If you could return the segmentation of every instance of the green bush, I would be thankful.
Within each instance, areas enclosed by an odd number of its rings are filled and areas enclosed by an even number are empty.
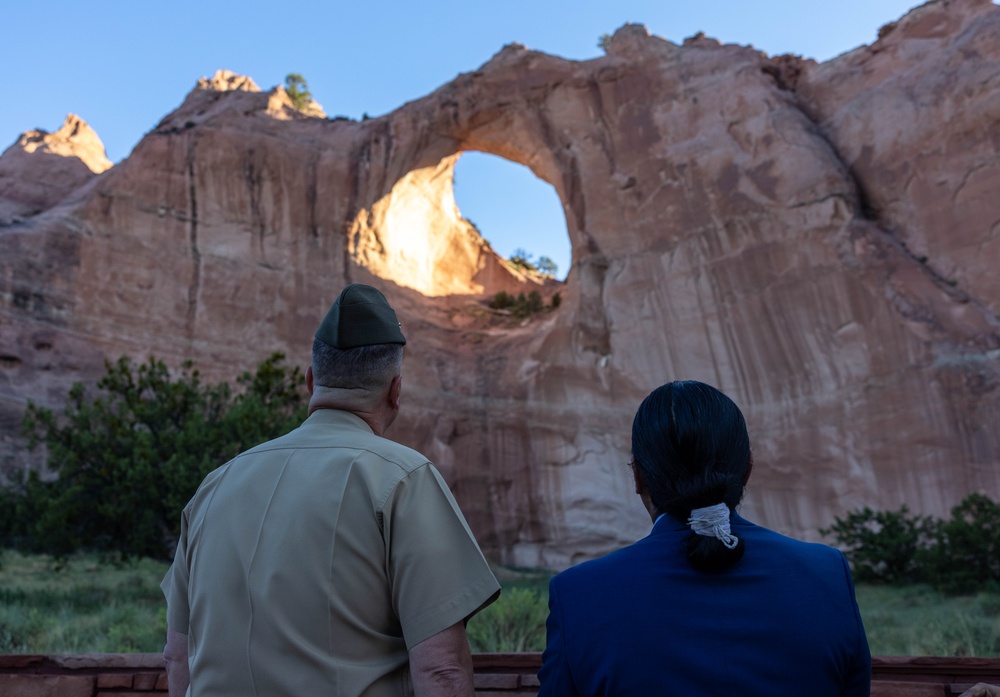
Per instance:
[[[547,603],[536,591],[515,587],[504,591],[498,600],[470,620],[467,629],[470,646],[473,652],[497,652],[501,653],[541,651],[545,644],[545,623],[547,615]]]
[[[831,528],[819,531],[825,535],[832,535],[844,551],[858,580],[895,584],[926,582],[938,590],[949,593],[966,593],[1000,588],[1000,505],[981,494],[971,494],[952,510],[950,519],[942,520],[910,515],[905,505],[899,511],[875,512],[868,508],[849,513],[846,519],[837,518]]]
[[[517,248],[507,260],[516,267],[528,272],[537,272],[538,270],[533,260],[533,255],[522,248]]]
[[[820,531],[824,535],[833,535],[841,546],[852,565],[856,580],[890,583],[898,583],[912,579],[916,568],[917,552],[926,541],[930,528],[929,519],[910,515],[908,509],[904,504],[898,511],[875,512],[868,507],[849,513],[845,521],[837,518],[831,527]]]
[[[558,273],[558,265],[549,257],[544,255],[535,260],[533,254],[528,252],[522,248],[516,248],[508,260],[511,264],[520,269],[528,272],[540,274],[544,276],[553,277]]]
[[[532,291],[526,295],[522,291],[516,297],[504,291],[500,291],[489,301],[489,306],[494,309],[509,310],[514,317],[524,318],[541,312],[546,309],[541,294],[537,291]],[[556,299],[558,293],[553,298],[551,308],[557,308],[562,298]]]
[[[540,312],[544,306],[540,293],[537,291],[532,291],[528,294],[525,305],[527,314],[534,314]]]
[[[180,512],[206,474],[250,446],[288,432],[305,417],[305,396],[301,371],[284,367],[282,354],[275,353],[259,365],[255,373],[245,373],[236,379],[241,389],[235,395],[227,383],[205,386],[189,361],[174,380],[163,362],[152,358],[137,367],[126,357],[106,364],[106,375],[98,381],[94,398],[81,383],[73,386],[62,418],[51,410],[29,403],[22,426],[32,448],[44,444],[55,479],[44,479],[34,472],[18,485],[2,493],[10,525],[0,532],[0,543],[63,558],[79,550],[91,550],[118,560],[139,557],[170,559],[179,530]]]
[[[515,298],[505,291],[499,291],[490,302],[490,307],[497,309],[507,309],[511,307],[515,304]]]
[[[922,555],[922,563],[929,581],[936,587],[946,592],[965,593],[987,588],[1000,588],[1000,505],[980,494],[972,494],[952,510],[951,519],[937,524],[935,544],[927,548]]]

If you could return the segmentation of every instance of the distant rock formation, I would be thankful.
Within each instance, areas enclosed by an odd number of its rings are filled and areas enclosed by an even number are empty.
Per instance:
[[[79,116],[69,114],[61,128],[54,133],[38,130],[26,131],[0,157],[0,225],[10,225],[16,218],[29,217],[54,206],[94,176],[110,168],[112,164],[106,156],[104,146],[95,132]]]
[[[269,93],[266,112],[270,115],[281,120],[311,117],[326,118],[326,114],[318,102],[311,98],[303,109],[297,109],[283,87],[279,86],[275,88]],[[201,78],[197,84],[197,90],[220,92],[235,91],[260,92],[260,89],[250,77],[239,75],[229,70],[218,70],[212,78]]]
[[[482,67],[383,117],[360,122],[310,117],[291,110],[281,89],[259,93],[250,79],[223,73],[203,82],[139,144],[128,159],[67,193],[54,193],[0,226],[0,447],[8,467],[25,461],[15,430],[26,398],[58,406],[72,380],[94,381],[105,357],[157,355],[173,365],[189,357],[210,377],[228,379],[278,348],[304,365],[315,324],[344,283],[361,280],[381,287],[398,308],[408,338],[403,413],[390,435],[421,450],[439,464],[484,546],[503,563],[560,568],[643,536],[648,526],[626,471],[631,417],[645,393],[668,379],[698,378],[724,389],[743,407],[752,429],[756,464],[744,510],[748,517],[788,533],[813,538],[834,516],[861,505],[942,515],[972,490],[1000,497],[1000,276],[1000,58],[1000,9],[988,0],[935,0],[885,28],[877,42],[821,64],[696,37],[680,47],[628,24],[611,37],[605,57],[577,63],[510,44]],[[457,156],[472,149],[522,163],[554,187],[563,204],[572,248],[572,267],[564,285],[524,275],[495,254],[455,208],[451,180]],[[487,299],[499,290],[561,295],[561,306],[518,321],[489,310]],[[18,165],[28,178],[42,179],[33,161]]]

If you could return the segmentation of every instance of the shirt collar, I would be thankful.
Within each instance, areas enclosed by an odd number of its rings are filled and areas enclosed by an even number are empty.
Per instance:
[[[338,426],[342,428],[348,428],[363,431],[372,432],[370,426],[360,417],[351,412],[337,409],[325,408],[320,408],[313,412],[306,420],[303,425]]]

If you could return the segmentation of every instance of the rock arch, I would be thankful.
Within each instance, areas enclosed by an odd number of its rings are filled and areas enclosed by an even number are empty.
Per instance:
[[[0,230],[2,298],[33,298],[29,306],[4,300],[0,335],[3,423],[15,423],[18,405],[41,392],[52,405],[72,379],[94,379],[104,355],[155,353],[173,363],[191,357],[210,376],[228,379],[276,348],[304,363],[312,331],[334,295],[348,281],[374,282],[392,296],[409,337],[404,410],[391,435],[427,453],[445,472],[477,535],[495,558],[511,564],[559,568],[644,535],[649,522],[632,495],[625,464],[632,413],[646,392],[669,379],[693,378],[716,384],[744,407],[754,435],[756,467],[745,511],[760,523],[806,538],[854,506],[899,507],[940,516],[971,490],[1000,496],[1000,436],[992,426],[1000,407],[1000,323],[995,280],[983,264],[962,265],[982,250],[995,251],[1000,202],[984,195],[1000,172],[993,93],[1000,63],[1000,9],[982,0],[964,0],[915,9],[876,44],[821,65],[697,38],[679,47],[629,25],[615,34],[603,58],[578,63],[508,45],[486,65],[385,116],[361,122],[303,117],[276,91],[263,95],[246,82],[206,81],[140,143],[129,159],[84,185],[59,206]],[[447,174],[455,156],[466,149],[488,152],[525,165],[555,188],[566,211],[573,258],[560,309],[519,323],[494,323],[481,302],[490,291],[525,283],[452,218],[432,240],[426,222],[448,207]],[[938,64],[950,66],[947,95],[924,109],[928,122],[882,134],[868,94],[902,102],[939,80]],[[961,237],[925,227],[931,218],[965,230]],[[925,260],[908,248],[909,242],[931,245],[939,259]],[[925,194],[944,181],[939,198],[911,196],[913,180]],[[915,151],[924,159],[920,173],[907,169]],[[41,331],[51,351],[31,351]],[[956,190],[976,206],[955,206]]]

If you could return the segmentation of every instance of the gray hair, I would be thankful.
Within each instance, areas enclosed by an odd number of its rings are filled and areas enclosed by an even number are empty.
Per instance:
[[[322,387],[353,390],[360,389],[370,391],[384,389],[401,370],[404,346],[400,344],[380,344],[344,349],[339,349],[319,339],[314,339],[312,354],[312,367],[315,384]]]

